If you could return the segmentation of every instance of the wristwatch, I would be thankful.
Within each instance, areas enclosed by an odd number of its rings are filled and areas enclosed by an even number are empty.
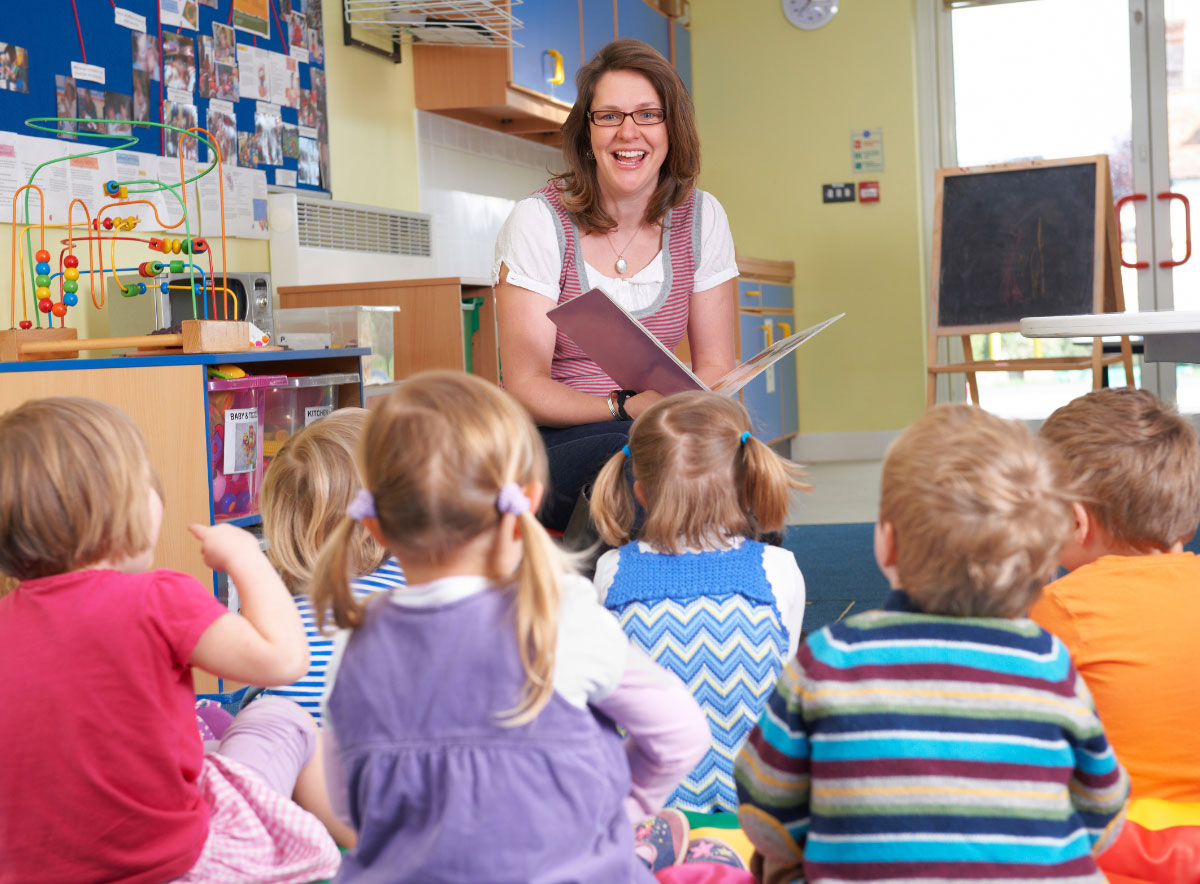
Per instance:
[[[633,418],[629,415],[625,409],[625,402],[630,398],[637,395],[639,391],[624,389],[615,391],[617,411],[620,418],[624,420],[632,420]]]

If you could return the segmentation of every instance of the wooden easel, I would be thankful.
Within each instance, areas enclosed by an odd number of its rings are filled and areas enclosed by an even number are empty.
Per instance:
[[[980,404],[976,372],[1064,369],[1093,369],[1093,390],[1102,387],[1104,369],[1109,365],[1123,362],[1127,383],[1132,384],[1132,350],[1128,336],[1121,337],[1121,353],[1105,357],[1101,338],[1093,339],[1091,356],[1030,358],[1003,360],[975,360],[971,346],[971,334],[1018,331],[1018,322],[1023,316],[1110,312],[1124,312],[1125,307],[1119,260],[1119,245],[1107,156],[1099,155],[1064,160],[1034,161],[968,168],[939,169],[936,176],[927,367],[927,407],[936,402],[936,382],[938,374],[965,373],[971,402]],[[1089,303],[1057,304],[1045,312],[1024,312],[1021,304],[1012,305],[1013,314],[978,323],[943,324],[941,307],[944,260],[950,260],[943,252],[944,206],[946,179],[957,176],[1050,169],[1094,164],[1096,170],[1094,208],[1092,212],[1092,289]],[[938,338],[960,337],[964,361],[950,364],[938,364]],[[1007,248],[1004,238],[1010,231],[996,230],[996,248]]]

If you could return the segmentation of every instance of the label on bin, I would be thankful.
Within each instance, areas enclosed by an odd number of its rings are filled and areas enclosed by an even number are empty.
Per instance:
[[[256,469],[258,458],[258,408],[225,410],[225,435],[223,472],[227,475],[238,473],[252,472]]]
[[[332,413],[333,409],[332,405],[322,405],[324,406],[305,407],[305,428],[320,418]]]

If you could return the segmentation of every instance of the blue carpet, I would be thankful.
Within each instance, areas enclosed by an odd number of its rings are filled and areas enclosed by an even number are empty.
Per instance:
[[[805,579],[807,602],[804,624],[805,631],[811,633],[850,614],[880,606],[890,587],[875,563],[873,548],[873,523],[838,524],[788,526],[784,532],[783,546],[793,553]]]

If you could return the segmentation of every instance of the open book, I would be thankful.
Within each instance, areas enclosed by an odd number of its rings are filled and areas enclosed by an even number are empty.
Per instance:
[[[550,310],[547,315],[569,337],[605,372],[622,388],[639,391],[654,390],[664,395],[693,390],[709,390],[732,396],[763,371],[844,315],[840,314],[774,343],[736,367],[708,386],[698,378],[646,328],[602,290],[592,289]]]

